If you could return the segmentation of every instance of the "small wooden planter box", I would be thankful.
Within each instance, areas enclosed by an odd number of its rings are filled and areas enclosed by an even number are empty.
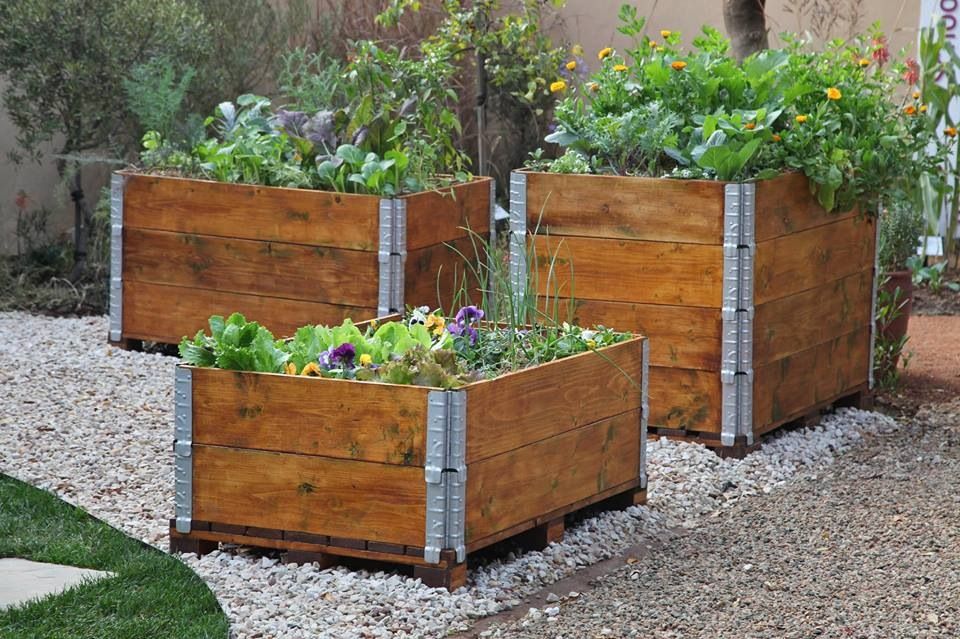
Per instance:
[[[863,391],[872,384],[873,304],[876,276],[876,224],[855,212],[828,214],[812,198],[805,176],[790,173],[771,180],[745,184],[661,179],[517,172],[511,176],[511,261],[516,278],[525,278],[527,268],[536,269],[539,293],[556,296],[556,286],[547,286],[548,254],[558,253],[555,271],[563,285],[559,296],[576,299],[575,320],[582,325],[601,324],[646,335],[651,340],[651,431],[723,447],[726,454],[743,454],[758,436],[839,400],[867,401]],[[523,259],[530,241],[537,259]]]
[[[322,323],[337,324],[347,317],[376,317],[403,310],[405,305],[438,305],[438,288],[443,305],[449,305],[455,287],[453,273],[463,274],[464,262],[447,244],[458,247],[466,256],[473,256],[467,227],[483,237],[490,227],[493,180],[484,177],[440,192],[424,192],[393,199],[310,190],[268,187],[119,172],[112,177],[112,244],[110,314],[110,340],[123,344],[139,339],[173,344],[205,327],[208,316],[238,311],[282,334],[292,334],[299,326]]]
[[[595,353],[585,353],[449,391],[431,388],[179,366],[176,375],[176,516],[170,532],[172,551],[208,552],[220,541],[334,556],[357,557],[410,565],[426,583],[454,588],[465,582],[465,556],[474,551],[536,527],[549,537],[561,532],[564,514],[618,495],[620,506],[645,500],[646,387],[648,350],[646,338],[638,337]]]

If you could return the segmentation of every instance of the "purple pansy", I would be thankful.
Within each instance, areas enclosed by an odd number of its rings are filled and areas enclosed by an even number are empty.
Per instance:
[[[352,369],[354,360],[356,356],[356,349],[352,343],[347,342],[337,347],[333,347],[319,354],[318,360],[321,367],[325,370],[330,370],[335,368],[348,369]]]
[[[477,343],[479,335],[478,331],[471,325],[476,321],[481,320],[484,316],[484,311],[472,305],[461,308],[455,317],[454,324],[446,328],[452,335],[467,338],[472,346]]]

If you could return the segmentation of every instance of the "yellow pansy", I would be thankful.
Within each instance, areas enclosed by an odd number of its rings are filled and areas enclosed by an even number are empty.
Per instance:
[[[369,366],[372,362],[372,355],[364,353],[359,356],[359,364],[364,367]]]

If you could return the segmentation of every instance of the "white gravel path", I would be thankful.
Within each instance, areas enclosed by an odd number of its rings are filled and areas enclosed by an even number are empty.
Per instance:
[[[469,627],[471,620],[518,604],[522,597],[632,545],[653,541],[672,526],[695,527],[704,517],[719,512],[749,496],[772,491],[794,477],[815,475],[834,455],[857,445],[866,437],[898,428],[895,421],[879,414],[848,409],[826,419],[819,428],[783,435],[743,461],[722,460],[701,446],[664,441],[651,443],[649,451],[650,504],[620,512],[605,513],[568,531],[564,541],[540,552],[508,557],[473,570],[468,587],[451,594],[396,575],[279,564],[268,558],[220,552],[200,558],[189,555],[184,558],[208,583],[229,615],[236,638],[364,637],[439,637]],[[165,550],[169,516],[173,513],[172,476],[172,395],[174,358],[117,350],[106,345],[107,318],[66,319],[7,313],[0,314],[0,471],[52,491],[131,535]]]

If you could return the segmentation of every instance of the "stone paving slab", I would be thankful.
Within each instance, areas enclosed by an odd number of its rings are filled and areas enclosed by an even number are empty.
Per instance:
[[[62,565],[37,562],[14,558],[0,559],[0,609],[21,604],[30,600],[61,592],[67,589],[85,582],[114,576],[108,572]]]

